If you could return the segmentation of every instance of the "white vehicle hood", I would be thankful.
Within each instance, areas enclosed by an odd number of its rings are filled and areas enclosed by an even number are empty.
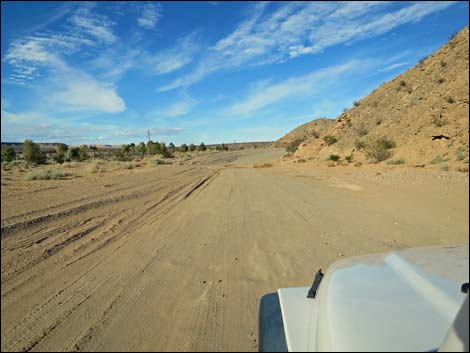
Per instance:
[[[309,287],[280,289],[278,291],[287,343],[289,351],[423,351],[436,350],[445,338],[466,296],[461,291],[462,283],[468,282],[469,274],[468,246],[417,248],[384,254],[352,258],[339,261],[330,266],[321,283],[315,299],[306,299]]]

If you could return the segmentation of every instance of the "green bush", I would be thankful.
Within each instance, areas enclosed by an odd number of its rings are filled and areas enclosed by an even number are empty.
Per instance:
[[[402,80],[401,79],[400,84],[401,87],[405,87],[406,86],[406,82]]]
[[[25,179],[28,180],[42,180],[59,179],[72,175],[72,173],[66,172],[62,170],[56,169],[48,169],[44,170],[33,170],[26,174]]]
[[[366,135],[368,134],[368,130],[365,127],[361,126],[356,129],[357,134],[361,137]]]
[[[339,161],[341,157],[339,155],[331,154],[333,155],[329,155],[328,160],[335,161]]]
[[[465,149],[461,146],[459,147],[458,147],[455,153],[456,159],[457,161],[461,161],[465,159],[466,158]]]
[[[65,160],[69,162],[70,161],[79,161],[81,158],[81,153],[80,148],[77,147],[68,149],[65,155]]]
[[[187,152],[188,150],[188,146],[186,144],[182,144],[179,148],[179,150],[178,148],[179,152]]]
[[[346,155],[345,159],[348,163],[352,163],[353,161],[353,156],[352,154],[347,156]]]
[[[302,139],[297,139],[293,141],[286,147],[286,152],[291,153],[295,153],[299,146],[303,141]]]
[[[152,166],[161,165],[165,164],[164,160],[158,159],[154,160],[149,160],[147,163],[148,166]]]
[[[189,149],[191,152],[196,150],[197,147],[193,144],[190,144]]]
[[[327,145],[331,145],[337,142],[337,138],[336,137],[331,135],[328,135],[323,138],[323,139]]]
[[[382,137],[377,139],[366,144],[364,150],[367,156],[378,162],[383,161],[390,158],[392,154],[389,150],[395,147],[396,145],[394,141],[386,138],[387,137]]]
[[[205,144],[201,142],[202,143],[198,146],[198,150],[201,151],[206,151],[207,148],[206,148]]]
[[[16,154],[15,150],[10,146],[6,146],[8,147],[2,148],[1,154],[1,158],[2,162],[10,162],[16,159]]]
[[[122,169],[134,169],[136,167],[136,163],[132,162],[124,162],[120,161],[119,163],[118,161],[118,166]]]
[[[55,154],[53,157],[54,162],[61,164],[63,164],[65,160],[65,154],[63,153],[59,154]]]
[[[405,163],[406,162],[402,159],[397,159],[395,160],[390,160],[386,162],[386,164],[391,165],[401,165]]]
[[[450,159],[448,158],[444,158],[443,156],[439,155],[438,155],[430,162],[433,164],[440,164],[448,161]]]
[[[356,140],[355,142],[355,146],[357,150],[361,150],[365,148],[366,147],[366,143],[365,142],[360,140]]]
[[[449,96],[446,98],[447,103],[451,104],[455,103],[455,101],[453,97]]]
[[[44,153],[41,152],[40,149],[39,145],[35,143],[31,140],[25,140],[23,144],[23,158],[28,162],[32,163],[41,164],[45,163],[46,158]]]

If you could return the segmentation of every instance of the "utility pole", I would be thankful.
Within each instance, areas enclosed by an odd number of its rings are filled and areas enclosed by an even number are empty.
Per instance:
[[[147,130],[147,134],[148,142],[150,142],[151,133],[150,130],[151,129]]]

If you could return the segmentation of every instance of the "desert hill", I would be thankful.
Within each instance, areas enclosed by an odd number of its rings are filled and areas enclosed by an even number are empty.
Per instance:
[[[275,147],[285,147],[297,140],[301,140],[305,143],[310,140],[323,137],[326,131],[334,124],[334,120],[325,118],[319,118],[301,125],[296,128],[277,141],[276,140]]]
[[[321,160],[327,159],[332,155],[338,155],[343,161],[347,155],[351,161],[414,165],[439,165],[443,169],[468,169],[469,117],[469,31],[468,26],[433,54],[422,60],[414,67],[390,81],[381,85],[367,96],[356,102],[353,107],[342,114],[323,132],[323,138],[313,138],[306,136],[295,153],[294,158],[308,160],[314,159]],[[301,136],[306,128],[318,120],[314,120],[297,128],[278,141],[278,144],[286,143],[288,136]]]

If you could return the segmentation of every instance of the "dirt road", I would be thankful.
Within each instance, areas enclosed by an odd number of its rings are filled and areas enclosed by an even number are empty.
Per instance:
[[[313,169],[306,163],[295,168],[274,164],[273,168],[253,168],[253,164],[268,160],[278,160],[284,151],[277,148],[218,153],[196,157],[184,164],[139,168],[118,173],[55,181],[13,181],[2,172],[1,304],[2,312],[1,327],[2,351],[89,350],[121,351],[172,350],[256,350],[258,302],[261,296],[280,287],[309,285],[317,268],[324,268],[341,257],[422,245],[468,243],[468,174],[404,170],[381,172],[352,167]]]

